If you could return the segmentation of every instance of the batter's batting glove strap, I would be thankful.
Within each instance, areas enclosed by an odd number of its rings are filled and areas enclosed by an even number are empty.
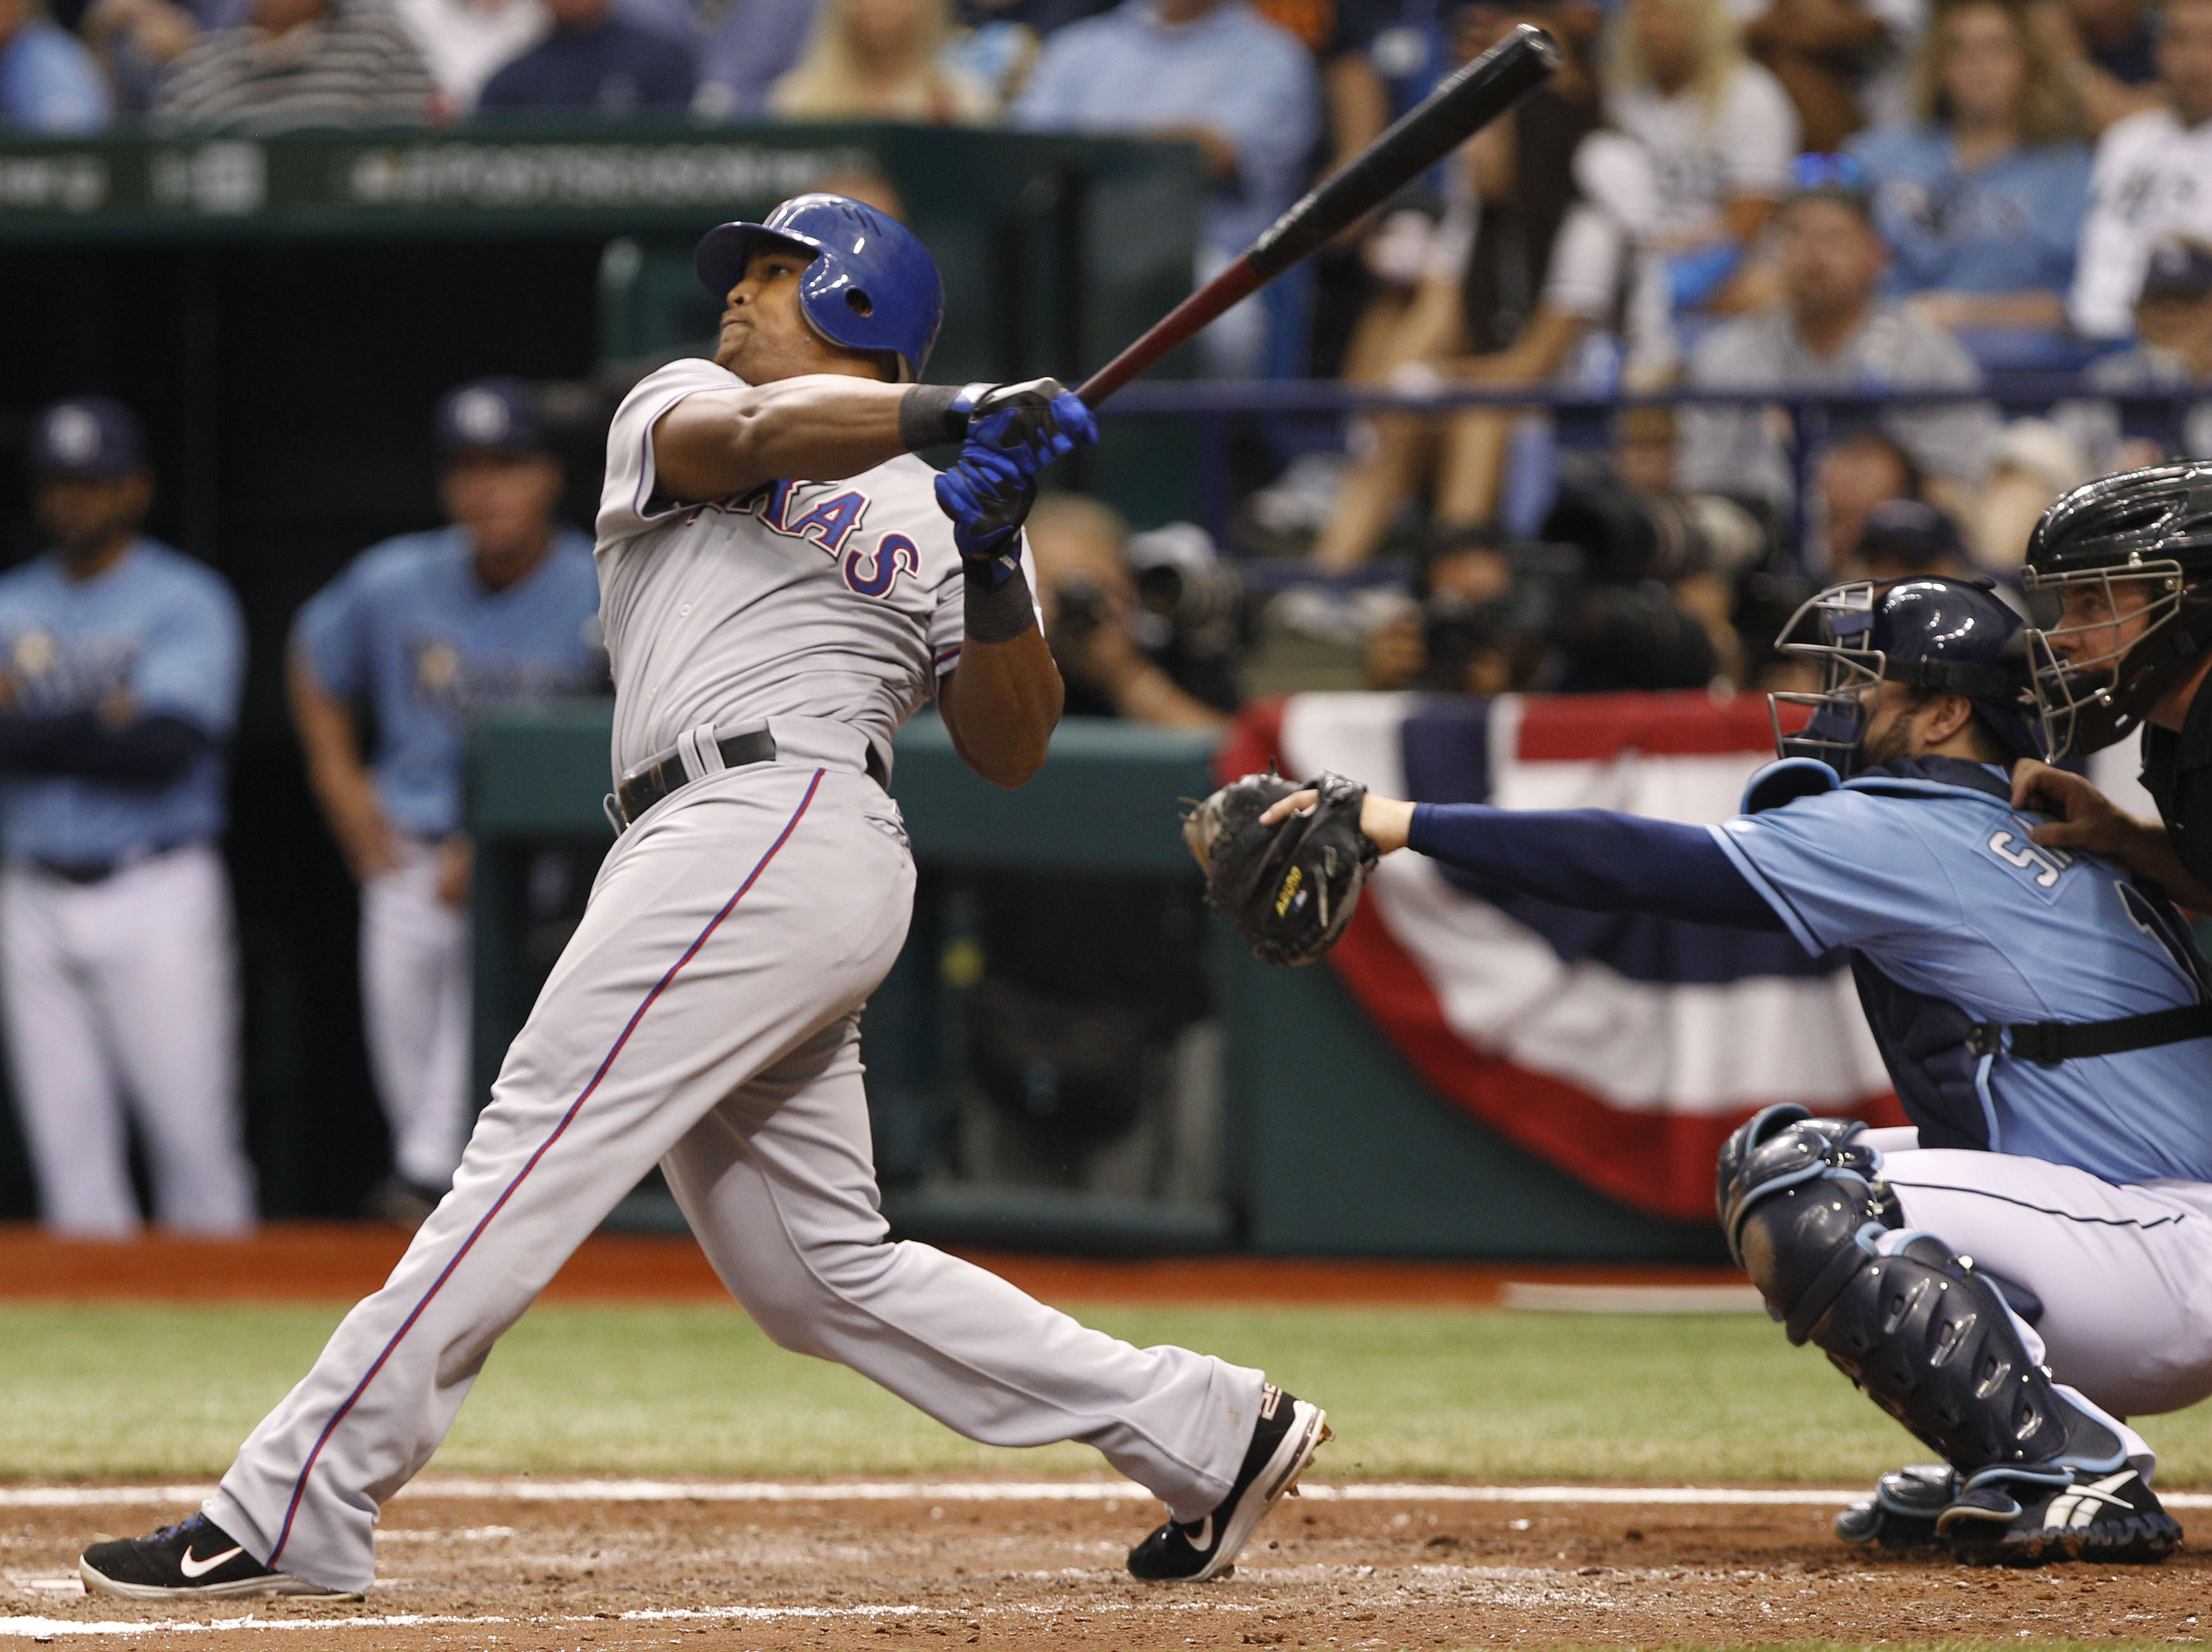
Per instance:
[[[995,387],[983,382],[963,386],[917,385],[908,390],[900,404],[898,434],[901,445],[911,452],[962,440],[968,431],[971,413],[977,402]]]

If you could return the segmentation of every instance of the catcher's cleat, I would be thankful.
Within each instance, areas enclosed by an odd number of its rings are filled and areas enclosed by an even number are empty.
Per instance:
[[[2149,1563],[2161,1560],[2179,1545],[2183,1532],[2132,1467],[2124,1464],[2112,1473],[2083,1467],[1996,1468],[1974,1475],[1938,1519],[1937,1527],[1958,1560],[1967,1564],[2029,1567],[2062,1559],[2103,1563]]]
[[[1872,1499],[1853,1504],[1835,1516],[1835,1535],[1849,1544],[1900,1549],[1941,1546],[1945,1540],[1937,1530],[1937,1517],[1959,1497],[1961,1479],[1948,1464],[1911,1465],[1881,1476]]]
[[[198,1514],[141,1539],[112,1540],[92,1545],[80,1558],[79,1575],[88,1592],[139,1600],[288,1595],[330,1595],[340,1593],[264,1565],[203,1514]]]
[[[1294,1398],[1271,1383],[1263,1387],[1260,1418],[1238,1473],[1224,1502],[1197,1522],[1165,1521],[1130,1552],[1127,1564],[1133,1576],[1150,1582],[1199,1582],[1225,1575],[1267,1512],[1285,1495],[1295,1495],[1296,1483],[1320,1445],[1332,1436],[1322,1409]]]

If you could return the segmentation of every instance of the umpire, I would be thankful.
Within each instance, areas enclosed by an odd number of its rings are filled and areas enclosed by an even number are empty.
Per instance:
[[[293,710],[315,794],[362,891],[360,958],[364,1023],[374,1082],[392,1140],[394,1172],[371,1196],[372,1212],[411,1228],[446,1191],[474,1120],[469,1093],[471,932],[466,914],[472,854],[462,827],[462,774],[469,716],[489,704],[601,691],[606,678],[598,622],[599,588],[590,539],[555,517],[564,482],[527,386],[492,378],[459,386],[440,401],[433,422],[447,526],[371,546],[301,610],[294,627],[289,676]],[[366,751],[356,718],[365,714],[374,730],[374,752]]]
[[[126,1101],[145,1152],[158,1219],[171,1228],[231,1233],[252,1224],[253,1181],[240,1141],[235,948],[227,876],[216,842],[225,825],[225,745],[234,730],[242,678],[245,630],[236,598],[214,572],[139,532],[154,495],[142,427],[128,408],[103,398],[81,398],[48,406],[34,420],[29,452],[36,519],[50,549],[0,579],[0,989],[9,1065],[47,1226],[71,1236],[125,1236],[140,1221],[129,1168]]]
[[[2033,830],[2036,842],[2110,855],[2195,911],[2212,914],[2212,695],[2203,688],[2212,670],[2212,461],[2141,469],[2090,482],[2046,510],[2031,540],[2024,577],[2030,589],[2047,593],[2059,610],[2050,629],[2032,633],[2036,686],[2052,760],[2102,750],[2142,727],[2142,782],[2159,808],[2160,822],[2142,822],[2122,811],[2084,778],[2040,763],[2021,762],[2014,774],[2014,804],[2059,817]]]

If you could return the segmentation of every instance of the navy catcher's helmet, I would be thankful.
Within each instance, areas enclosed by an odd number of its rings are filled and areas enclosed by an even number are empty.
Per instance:
[[[2046,510],[2031,538],[2023,578],[2029,590],[2052,592],[2064,607],[2057,624],[2029,633],[2037,696],[2045,723],[2045,741],[2055,756],[2087,754],[2111,745],[2131,732],[2212,647],[2212,462],[2144,468],[2093,481],[2061,497]]]
[[[1884,586],[1865,582],[1833,586],[1804,603],[1784,628],[1778,646],[1784,654],[1817,661],[1822,671],[1821,689],[1814,693],[1778,692],[1769,695],[1778,756],[1817,758],[1847,780],[1862,766],[1861,744],[1872,708],[1869,690],[1884,680],[1964,695],[1972,702],[1978,718],[2014,756],[2042,756],[2021,620],[1983,583],[1925,576]],[[1808,706],[1812,716],[1799,732],[1783,732],[1782,706]]]
[[[695,270],[706,288],[720,301],[742,279],[748,262],[763,240],[811,253],[812,260],[800,278],[801,313],[816,332],[835,344],[858,350],[892,353],[900,362],[902,383],[918,380],[942,323],[943,294],[938,270],[927,250],[905,227],[873,208],[841,196],[814,192],[793,197],[776,207],[763,223],[734,222],[710,229],[695,249]]]

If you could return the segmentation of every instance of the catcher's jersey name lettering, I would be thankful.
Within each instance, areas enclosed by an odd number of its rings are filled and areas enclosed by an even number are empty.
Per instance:
[[[2073,858],[2061,850],[2034,843],[2029,837],[2027,824],[2014,819],[2008,827],[1993,833],[1985,843],[1989,851],[2005,864],[2027,872],[2037,888],[2046,892],[2055,889],[2064,872],[2075,863]]]

